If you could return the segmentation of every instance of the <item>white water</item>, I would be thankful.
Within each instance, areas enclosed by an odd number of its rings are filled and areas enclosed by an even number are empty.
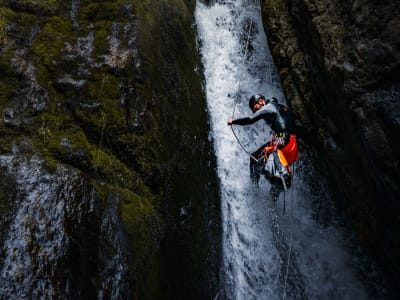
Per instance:
[[[218,174],[221,184],[221,205],[223,228],[223,286],[216,298],[239,299],[368,299],[364,285],[357,277],[358,261],[355,254],[351,254],[352,236],[338,221],[328,193],[324,189],[324,183],[319,181],[312,183],[306,180],[313,171],[307,164],[304,153],[298,164],[294,185],[286,195],[286,214],[283,215],[283,194],[275,206],[269,195],[269,184],[262,178],[259,192],[254,192],[249,179],[248,156],[236,140],[227,122],[228,118],[244,116],[250,113],[246,100],[254,93],[261,93],[268,97],[274,96],[285,102],[271,57],[261,20],[259,2],[252,0],[221,1],[208,7],[198,1],[195,14],[206,83],[206,93],[211,129],[211,137],[217,158]],[[233,128],[248,151],[253,151],[268,139],[269,130],[262,121],[252,126]],[[252,32],[247,59],[243,62],[250,25]]]

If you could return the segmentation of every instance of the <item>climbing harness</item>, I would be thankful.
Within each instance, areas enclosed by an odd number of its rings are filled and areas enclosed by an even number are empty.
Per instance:
[[[275,134],[272,134],[271,139],[268,146],[263,147],[263,156],[265,164],[266,164],[264,170],[267,177],[271,180],[276,180],[276,179],[280,180],[282,184],[283,190],[285,193],[290,185],[292,177],[292,172],[288,162],[282,150],[277,147],[280,145],[280,140],[275,137]]]

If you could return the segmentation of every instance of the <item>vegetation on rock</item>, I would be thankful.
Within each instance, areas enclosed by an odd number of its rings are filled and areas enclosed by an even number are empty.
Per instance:
[[[188,288],[181,293],[207,293],[197,285],[217,272],[208,270],[205,261],[217,251],[218,246],[204,246],[217,236],[218,224],[208,234],[204,233],[210,218],[218,222],[216,185],[205,186],[215,175],[208,165],[212,157],[207,140],[207,119],[200,75],[194,71],[199,61],[195,47],[192,12],[184,1],[69,1],[0,1],[0,109],[2,116],[0,123],[0,153],[25,156],[38,155],[44,159],[44,166],[51,174],[60,164],[77,169],[90,179],[98,195],[98,206],[106,211],[110,194],[119,199],[119,214],[132,251],[130,258],[130,280],[135,287],[134,296],[139,299],[160,297],[161,292],[176,294],[175,287],[185,280]],[[191,224],[177,229],[179,208],[189,204],[195,208]],[[183,273],[167,284],[168,276],[176,266]],[[0,185],[0,203],[8,203],[5,189]],[[194,267],[188,269],[179,263],[181,256]],[[189,247],[200,256],[194,257],[183,254]],[[194,187],[190,179],[195,169],[197,173]],[[189,234],[193,244],[181,243]]]

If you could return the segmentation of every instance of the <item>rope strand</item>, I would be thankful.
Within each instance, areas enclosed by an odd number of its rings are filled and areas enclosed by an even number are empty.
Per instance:
[[[294,194],[294,188],[293,190],[294,182],[293,178],[294,176],[294,172],[293,170],[292,182],[291,191],[292,189],[291,195],[292,201],[289,202],[291,202],[290,211],[290,216],[289,223],[290,221],[289,230],[289,244],[288,257],[286,266],[283,293],[283,299],[285,299],[286,295],[286,289],[288,276],[289,270],[290,260],[292,251],[293,233],[293,220],[294,202],[295,198],[293,192]],[[293,163],[293,169],[294,171],[294,167],[295,163]]]

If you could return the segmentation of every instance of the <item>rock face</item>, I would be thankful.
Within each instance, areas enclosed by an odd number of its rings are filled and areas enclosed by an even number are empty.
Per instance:
[[[208,143],[207,118],[201,84],[202,76],[196,71],[200,63],[197,55],[193,22],[194,1],[135,1],[131,0],[103,1],[0,1],[0,215],[0,273],[7,277],[18,274],[14,281],[0,279],[0,298],[33,294],[38,297],[86,299],[97,297],[103,299],[212,298],[218,285],[219,226],[218,193],[213,157]],[[26,232],[19,243],[13,234],[19,230]],[[36,174],[31,181],[21,177]]]
[[[395,282],[400,282],[400,240],[396,237],[400,229],[399,211],[400,181],[399,165],[400,153],[399,144],[396,140],[400,128],[400,31],[399,6],[392,1],[352,1],[296,0],[276,1],[262,0],[262,9],[264,24],[273,55],[281,76],[284,89],[301,122],[302,136],[306,143],[316,149],[319,164],[329,175],[345,205],[351,213],[361,240],[377,257]]]

